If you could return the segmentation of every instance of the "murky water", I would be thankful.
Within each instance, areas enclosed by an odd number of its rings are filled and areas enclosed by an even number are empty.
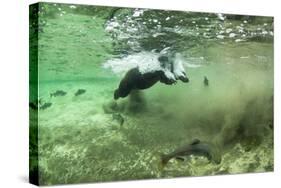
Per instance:
[[[31,37],[31,47],[38,45],[38,69],[39,79],[38,98],[40,99],[38,121],[38,143],[32,140],[37,137],[31,135],[31,154],[36,155],[35,149],[38,145],[39,163],[39,184],[57,184],[155,178],[160,178],[273,171],[273,18],[267,17],[245,16],[218,14],[135,9],[127,9],[42,3],[39,8],[38,30],[33,27],[37,25],[31,21],[30,31],[32,36],[38,32],[38,43]],[[159,83],[141,93],[141,104],[134,104],[131,97],[117,100],[117,105],[124,110],[110,112],[106,109],[109,103],[113,104],[113,93],[126,71],[137,64],[141,66],[165,49],[169,49],[180,54],[190,83],[179,82],[175,85],[167,85]],[[169,153],[185,143],[191,143],[195,138],[214,144],[222,160],[220,164],[211,163],[204,157],[192,156],[183,161],[171,159],[163,169],[159,167],[161,154]],[[58,89],[67,93],[62,96],[52,96]],[[31,91],[36,91],[36,83],[31,79]],[[31,48],[31,61],[36,62],[35,53]],[[80,88],[87,91],[79,95],[74,95]],[[203,82],[205,75],[209,81],[208,87]],[[31,117],[31,129],[33,124],[37,117]],[[37,96],[30,95],[30,100],[35,101]],[[120,117],[125,122],[120,124]],[[36,13],[34,8],[31,17]],[[35,111],[31,109],[31,115]]]

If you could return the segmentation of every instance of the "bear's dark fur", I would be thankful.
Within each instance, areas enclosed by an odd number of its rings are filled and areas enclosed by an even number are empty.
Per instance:
[[[169,80],[165,79],[164,74],[162,71],[158,71],[141,74],[138,68],[133,68],[127,72],[125,76],[121,81],[119,85],[118,89],[115,90],[114,95],[114,99],[116,100],[121,97],[124,98],[128,96],[132,90],[137,89],[137,90],[141,90],[149,88],[159,81],[163,82],[167,84],[171,84]]]

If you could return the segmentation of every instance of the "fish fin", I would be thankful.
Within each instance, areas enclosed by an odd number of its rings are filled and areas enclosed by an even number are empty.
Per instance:
[[[184,158],[182,157],[176,157],[177,160],[184,161]]]
[[[201,141],[200,140],[196,138],[196,139],[193,140],[191,144],[191,145],[195,145],[200,143]]]

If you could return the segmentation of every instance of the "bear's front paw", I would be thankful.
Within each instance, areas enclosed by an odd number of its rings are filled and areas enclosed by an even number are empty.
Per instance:
[[[188,78],[184,76],[180,76],[179,78],[181,81],[186,83],[190,81],[189,80]]]
[[[172,79],[169,79],[165,77],[166,78],[161,79],[160,82],[168,85],[176,84],[177,81]]]

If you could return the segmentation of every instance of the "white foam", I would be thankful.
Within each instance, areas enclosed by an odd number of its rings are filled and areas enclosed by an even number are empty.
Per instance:
[[[178,52],[176,55],[174,61],[174,68],[172,73],[171,71],[168,67],[166,68],[161,67],[160,63],[158,59],[160,55],[167,53],[165,52],[170,48],[164,48],[160,53],[150,52],[142,52],[134,54],[132,54],[122,58],[119,58],[111,59],[105,62],[103,66],[104,68],[112,70],[115,74],[119,75],[123,75],[128,71],[133,68],[139,67],[138,68],[139,70],[142,74],[157,71],[163,71],[166,77],[175,81],[178,78],[182,76],[184,77],[185,75],[185,71],[184,66],[189,67],[195,68],[200,67],[200,65],[188,64]]]
[[[158,70],[162,70],[162,68],[158,60],[159,55],[158,53],[150,52],[139,52],[141,53],[132,54],[122,58],[111,59],[107,61],[106,62],[103,66],[105,68],[111,69],[114,73],[119,74],[124,74],[129,70],[138,66],[141,73],[145,73],[154,71]]]

